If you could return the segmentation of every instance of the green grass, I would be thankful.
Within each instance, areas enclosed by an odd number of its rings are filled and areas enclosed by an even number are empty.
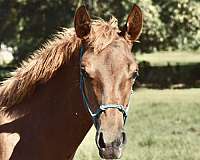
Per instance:
[[[127,132],[128,136],[128,143],[125,150],[122,160],[200,160],[200,89],[167,90],[140,89],[131,97],[131,101],[132,105],[129,114],[128,121],[126,127]],[[92,128],[80,146],[78,150],[74,159],[77,160],[99,160],[99,158],[94,139],[95,135],[95,130],[96,129]]]
[[[194,52],[181,52],[175,51],[177,52],[157,52],[150,54],[136,54],[136,58],[139,62],[143,61],[147,61],[150,62],[151,65],[156,66],[161,66],[170,64],[171,65],[181,64],[196,63],[200,63],[200,53]]]

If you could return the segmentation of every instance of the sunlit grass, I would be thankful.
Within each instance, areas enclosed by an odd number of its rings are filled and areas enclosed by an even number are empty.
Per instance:
[[[183,64],[196,63],[200,63],[200,52],[181,52],[177,51],[175,52],[157,52],[150,54],[136,54],[136,58],[139,62],[142,61],[147,61],[151,63],[151,65],[159,66],[166,65],[171,64],[169,65]]]
[[[125,150],[122,160],[200,160],[200,99],[199,97],[200,93],[200,89],[171,90],[160,90],[140,89],[134,94],[131,99],[132,104],[129,113],[128,122],[126,128],[128,136],[128,143]],[[95,131],[93,127],[88,134],[79,148],[76,155],[74,159],[77,160],[99,160],[98,151],[97,151],[94,139],[95,135]]]

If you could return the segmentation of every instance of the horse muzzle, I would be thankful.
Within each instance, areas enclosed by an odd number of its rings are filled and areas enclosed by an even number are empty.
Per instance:
[[[126,143],[126,133],[125,133],[123,128],[125,123],[126,117],[126,113],[123,109],[121,105],[115,105],[107,104],[109,105],[104,105],[100,106],[100,111],[97,115],[94,120],[95,122],[95,126],[97,130],[96,135],[96,143],[99,151],[99,155],[104,159],[117,159],[121,158],[123,149]]]
[[[107,132],[107,133],[102,130],[99,131],[97,131],[96,136],[96,143],[99,151],[99,155],[104,159],[120,159],[122,155],[123,149],[126,143],[126,133],[123,131],[118,132],[118,134],[114,137],[116,138],[110,137],[114,135],[105,135],[110,133]]]

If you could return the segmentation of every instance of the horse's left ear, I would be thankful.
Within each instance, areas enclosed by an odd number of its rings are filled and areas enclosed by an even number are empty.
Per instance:
[[[127,21],[125,26],[123,27],[121,35],[122,34],[126,38],[131,41],[134,42],[138,39],[141,33],[143,24],[143,15],[141,9],[135,4],[134,4],[128,16]]]
[[[76,33],[78,37],[82,39],[83,38],[89,34],[91,29],[91,20],[89,15],[87,11],[85,6],[80,6],[77,10],[75,14],[74,23]]]

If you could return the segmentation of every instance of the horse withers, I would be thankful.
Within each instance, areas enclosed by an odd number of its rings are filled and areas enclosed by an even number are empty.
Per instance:
[[[19,68],[16,71],[12,77],[3,82],[0,88],[0,160],[60,160],[73,159],[75,152],[90,128],[94,124],[96,128],[96,143],[101,157],[105,159],[116,159],[121,157],[124,146],[126,142],[126,134],[124,130],[124,125],[127,119],[129,99],[131,93],[131,89],[138,72],[138,67],[131,51],[132,44],[137,40],[141,32],[143,20],[142,13],[138,6],[134,5],[128,17],[126,25],[120,30],[118,27],[117,20],[113,17],[110,21],[106,22],[102,20],[91,20],[89,15],[84,6],[79,7],[76,12],[74,22],[76,28],[65,29],[57,34],[40,49],[34,53],[32,57]]]

